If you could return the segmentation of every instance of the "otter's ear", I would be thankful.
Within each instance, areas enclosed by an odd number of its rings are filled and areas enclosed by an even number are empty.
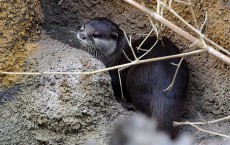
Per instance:
[[[114,32],[113,32],[110,34],[111,38],[116,39],[118,36],[118,34]]]

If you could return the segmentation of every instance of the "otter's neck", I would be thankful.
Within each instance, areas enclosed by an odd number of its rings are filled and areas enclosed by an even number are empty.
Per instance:
[[[123,52],[123,49],[126,53],[129,49],[129,46],[126,39],[124,35],[123,35],[118,38],[118,39],[116,48],[114,52],[108,57],[106,58],[108,59],[102,60],[102,61],[106,67],[109,67],[119,65],[124,63],[124,61],[126,58]]]

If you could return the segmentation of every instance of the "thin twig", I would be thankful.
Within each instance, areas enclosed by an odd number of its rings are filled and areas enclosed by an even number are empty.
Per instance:
[[[63,0],[60,0],[58,4],[59,6]]]
[[[137,34],[135,35],[143,36],[147,36],[149,34]]]
[[[129,40],[127,36],[127,35],[124,29],[122,28],[120,28],[123,32],[127,41],[130,48],[136,61],[139,59],[137,57],[132,46],[131,37],[131,35]]]
[[[147,51],[143,54],[143,55],[138,58],[139,59],[143,58],[143,57],[151,51],[157,43],[158,41],[158,32],[156,26],[155,24],[154,26],[154,24],[150,18],[148,15],[148,17],[149,19],[153,28],[151,30],[141,43],[138,47],[137,50]],[[155,42],[149,50],[142,49],[140,48],[143,44],[153,32],[154,31],[155,31],[157,38],[156,42]]]
[[[157,24],[154,24],[154,23],[151,16],[149,15],[147,15],[148,19],[150,23],[153,28],[155,27],[157,30]]]
[[[193,20],[195,24],[195,27],[198,31],[199,29],[198,24],[196,18],[192,5],[191,1],[189,0],[187,1],[189,2],[185,2],[180,0],[175,0],[176,2],[186,4],[184,5],[188,5],[193,18]],[[169,8],[171,8],[170,6]]]
[[[194,42],[188,47],[194,47],[192,46],[197,45],[198,42],[202,40],[200,39],[196,39],[198,40]]]
[[[142,58],[149,53],[155,46],[158,42],[159,38],[160,28],[158,31],[157,28],[157,23],[155,26],[150,15],[147,15],[150,22],[153,28],[151,30],[147,35],[140,45],[138,46],[139,50],[145,51],[145,53],[141,56],[137,59],[140,59]],[[157,39],[153,45],[152,45],[150,49],[146,50],[147,49],[143,49],[139,48],[140,46],[141,47],[143,44],[152,33],[154,31],[155,31]]]
[[[230,138],[230,136],[223,134],[219,133],[206,130],[203,129],[195,125],[199,125],[210,124],[215,123],[226,120],[230,120],[230,116],[228,116],[226,117],[210,121],[196,122],[188,122],[190,121],[182,122],[173,122],[174,127],[175,126],[186,125],[190,125],[194,127],[198,130],[204,132],[214,135],[221,136],[221,137]],[[202,120],[204,120],[203,118]]]
[[[157,0],[157,13],[160,13],[160,0]]]
[[[193,124],[188,124],[194,127],[199,131],[203,132],[214,135],[223,137],[228,138],[230,139],[230,136],[223,134],[211,131],[206,130],[199,127]]]
[[[148,33],[144,39],[137,48],[137,50],[140,50],[141,47],[148,38],[152,33],[153,32],[155,28],[152,28],[150,32]]]
[[[177,64],[174,64],[178,67],[177,68],[172,81],[170,85],[164,90],[162,91],[166,91],[171,90],[174,85],[176,78],[177,75],[180,67],[184,58],[183,56],[180,60],[181,61]]]
[[[194,21],[196,29],[199,29],[198,25],[194,11],[190,0],[189,1],[189,7]]]
[[[148,34],[146,34],[144,39],[141,43],[137,48],[137,52],[139,50],[149,52],[149,50],[143,49],[141,47],[144,43],[149,37],[153,32],[154,31],[155,31],[157,35],[157,31],[156,28],[157,30],[157,25],[154,24],[151,18],[151,16],[147,15],[148,19],[149,19],[150,23],[152,26],[152,28]],[[144,6],[145,6],[145,4],[142,0],[141,4]]]
[[[120,88],[122,99],[124,99],[123,89],[122,84],[121,76],[120,75],[120,71],[124,69],[123,68],[119,68],[118,71],[119,80]]]
[[[175,0],[176,2],[181,3],[187,5],[191,5],[191,4],[190,0],[187,2],[186,2],[179,0]]]
[[[206,23],[207,19],[207,10],[205,14],[205,19],[201,26],[200,31],[201,34],[202,32],[202,31]],[[203,44],[203,45],[207,47],[207,45],[202,37],[200,37],[201,41]]]
[[[202,31],[204,27],[207,20],[208,15],[207,17],[207,10],[205,13],[205,19],[201,26],[200,31]]]
[[[199,112],[197,113],[200,118],[203,122],[207,122],[201,115]]]
[[[123,49],[122,51],[125,56],[127,60],[131,62],[132,61],[127,55]]]
[[[171,9],[172,4],[172,0],[170,0],[169,2],[169,6]]]
[[[163,17],[164,16],[163,14],[165,13],[162,12],[164,11],[164,7],[165,7],[165,5],[167,4],[167,1],[166,0],[164,0],[164,2],[162,6],[161,11],[160,11],[160,14]],[[160,6],[162,3],[160,3]],[[160,1],[160,2],[162,2]],[[162,23],[161,24],[162,24]]]
[[[157,40],[159,40],[159,36],[162,29],[162,26],[159,28],[159,24],[155,24],[154,23],[151,16],[147,14],[149,22],[150,22],[152,27],[156,29],[154,29],[155,31],[155,35],[156,33]],[[163,25],[161,23],[160,24]]]
[[[88,72],[8,72],[0,71],[0,74],[13,75],[91,75],[97,73],[104,72],[120,68],[127,67],[134,65],[138,65],[139,64],[151,62],[164,60],[169,59],[185,57],[189,56],[206,52],[206,50],[205,49],[201,49],[199,50],[192,51],[190,52],[184,53],[173,55],[161,57],[148,59],[136,61],[132,61],[132,62],[120,65],[115,66],[102,69],[94,71]]]
[[[162,6],[161,10],[159,14],[160,16],[164,17],[164,12],[163,11],[164,11],[164,6],[166,5],[167,2],[166,0],[164,0],[164,2]],[[164,29],[165,26],[163,23],[160,23],[159,34],[160,34],[160,32]],[[160,4],[162,4],[160,3]],[[164,42],[162,41],[162,42]],[[161,2],[161,1],[160,1]]]
[[[201,125],[215,123],[226,120],[230,120],[230,116],[229,116],[222,118],[210,121],[198,122],[187,122],[189,121],[183,122],[176,122],[172,123],[176,126],[181,125],[193,124],[197,125]]]
[[[152,45],[150,49],[138,58],[139,59],[143,58],[143,57],[149,53],[155,46],[158,42],[158,38],[153,45]]]

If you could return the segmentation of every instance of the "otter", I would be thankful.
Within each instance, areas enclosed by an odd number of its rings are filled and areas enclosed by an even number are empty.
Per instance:
[[[178,121],[180,118],[189,82],[189,70],[186,62],[182,61],[173,87],[169,90],[163,91],[171,84],[177,67],[171,63],[177,64],[180,62],[180,58],[174,58],[160,61],[141,64],[129,67],[121,71],[121,78],[123,93],[126,99],[131,102],[138,111],[142,112],[156,120],[158,124],[158,129],[162,130],[171,135],[172,138],[176,138],[177,130],[173,125],[173,121]],[[134,57],[123,32],[117,24],[106,18],[94,18],[84,24],[77,34],[77,38],[90,54],[103,62],[106,67],[109,67],[123,64],[131,62],[127,58],[134,60]],[[166,56],[171,55],[179,54],[180,52],[176,45],[167,38],[163,37],[148,54],[141,59],[146,59]],[[112,85],[115,96],[121,96],[121,90],[119,80],[118,71],[116,70],[109,71],[112,81]],[[142,49],[149,50],[158,39],[154,36],[150,36],[143,44],[141,47]],[[132,45],[136,55],[138,57],[142,56],[145,52],[136,49],[143,40],[143,38],[133,41]],[[123,51],[125,52],[126,56],[124,55]]]

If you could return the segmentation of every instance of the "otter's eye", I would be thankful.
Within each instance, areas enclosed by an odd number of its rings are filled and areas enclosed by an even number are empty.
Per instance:
[[[95,32],[95,34],[94,32],[92,36],[95,38],[101,37],[99,36],[101,35],[97,32]]]
[[[118,34],[114,32],[110,34],[111,38],[116,39],[118,36]]]

